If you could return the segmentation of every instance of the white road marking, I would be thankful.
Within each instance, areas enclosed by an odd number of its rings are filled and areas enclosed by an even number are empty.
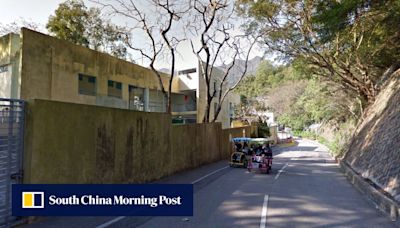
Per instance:
[[[98,226],[95,228],[104,228],[109,226],[127,217],[125,216],[122,216],[118,217],[109,221]],[[208,177],[216,173],[229,167],[230,166],[226,166],[226,167],[221,168],[210,173],[196,180],[191,182],[191,184],[195,184]]]
[[[269,195],[265,195],[264,198],[263,206],[261,214],[261,217],[260,228],[265,228],[266,226],[267,219],[268,205]]]
[[[278,179],[280,175],[288,165],[288,163],[286,163],[278,172],[274,179],[277,180]]]
[[[98,226],[95,228],[104,228],[109,226],[112,225],[112,224],[117,222],[127,217],[125,216],[121,216],[119,217],[118,217],[109,221]]]
[[[216,173],[229,167],[230,166],[226,166],[226,167],[221,168],[210,173],[190,183],[193,184],[194,184],[210,176],[211,175],[215,174]]]

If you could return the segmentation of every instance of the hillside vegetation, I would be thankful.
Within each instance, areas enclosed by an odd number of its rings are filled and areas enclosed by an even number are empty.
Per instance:
[[[332,152],[337,156],[343,156],[355,128],[363,121],[366,110],[374,106],[378,95],[388,80],[392,80],[400,66],[400,26],[400,2],[396,0],[372,1],[363,0],[323,1],[294,1],[290,0],[264,1],[241,0],[237,2],[238,9],[242,16],[248,20],[245,26],[249,32],[261,34],[266,53],[277,57],[278,61],[285,64],[279,66],[268,63],[261,64],[257,73],[247,79],[238,90],[246,98],[247,105],[253,104],[256,109],[270,110],[275,113],[279,122],[291,127],[300,134],[318,138],[329,146]],[[305,131],[315,122],[321,126],[316,134]]]

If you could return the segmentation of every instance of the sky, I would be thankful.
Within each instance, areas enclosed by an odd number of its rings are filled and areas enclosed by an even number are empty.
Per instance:
[[[39,24],[43,26],[42,29],[44,29],[50,15],[54,14],[55,9],[57,8],[60,3],[64,2],[64,0],[0,0],[1,11],[0,16],[0,24],[8,24],[18,20],[22,18],[28,21],[31,21]],[[189,42],[183,42],[178,48],[179,55],[178,55],[176,64],[178,69],[184,69],[196,66],[196,58],[192,52],[191,47]],[[141,60],[138,54],[133,53],[135,59],[138,64],[142,65],[147,66],[146,62]],[[162,61],[158,63],[157,68],[168,68],[169,63]],[[258,56],[262,55],[260,51],[257,51],[257,46],[252,53],[251,57]],[[86,0],[84,0],[85,4],[89,7],[94,5]],[[125,23],[124,19],[118,19],[117,22],[123,24]],[[138,39],[142,42],[142,37]]]
[[[13,22],[21,17],[26,19],[32,21],[43,24],[46,24],[49,16],[54,12],[57,7],[64,0],[0,0],[1,11],[0,18],[0,23],[7,24]]]

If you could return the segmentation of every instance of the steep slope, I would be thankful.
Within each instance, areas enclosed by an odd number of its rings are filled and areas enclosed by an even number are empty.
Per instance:
[[[398,201],[400,201],[400,70],[398,70],[386,84],[378,95],[374,104],[366,112],[365,118],[357,128],[348,150],[343,160],[357,172],[365,178],[369,179],[395,198]]]

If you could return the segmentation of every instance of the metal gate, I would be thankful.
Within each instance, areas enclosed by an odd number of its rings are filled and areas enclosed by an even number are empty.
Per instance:
[[[24,109],[25,105],[24,101],[15,99],[6,99],[0,98],[0,227],[6,227],[10,226],[17,221],[17,218],[11,215],[11,185],[15,183],[22,183],[22,164],[24,128]]]

